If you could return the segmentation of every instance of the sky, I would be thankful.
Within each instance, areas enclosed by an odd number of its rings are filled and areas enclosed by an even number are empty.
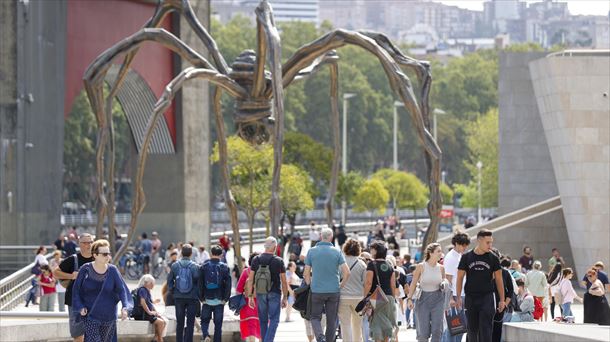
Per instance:
[[[568,0],[563,2],[567,2],[569,11],[573,15],[600,15],[607,16],[610,9],[610,0]],[[443,3],[448,5],[452,5],[473,10],[483,10],[483,0],[434,0],[434,1]],[[528,2],[538,2],[534,0],[525,0]]]

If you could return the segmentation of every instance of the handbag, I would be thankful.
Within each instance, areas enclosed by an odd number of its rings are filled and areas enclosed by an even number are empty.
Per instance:
[[[37,260],[36,262],[32,268],[31,269],[31,273],[37,276],[41,274],[42,272],[40,266],[40,265]]]
[[[383,305],[389,303],[389,300],[380,285],[380,282],[378,274],[379,273],[377,265],[375,262],[373,262],[375,267],[375,273],[374,271],[377,281],[377,285],[375,289],[369,297],[369,302],[372,308],[374,309],[381,305]]]
[[[463,310],[459,310],[452,308],[446,313],[446,317],[447,327],[451,335],[453,336],[466,333],[467,331],[467,327],[465,315]]]

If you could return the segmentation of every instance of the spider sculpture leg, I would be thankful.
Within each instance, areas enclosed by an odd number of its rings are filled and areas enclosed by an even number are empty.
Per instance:
[[[244,98],[248,96],[247,91],[238,84],[228,77],[214,70],[207,69],[187,68],[178,75],[167,85],[166,89],[155,105],[153,112],[148,122],[139,158],[137,171],[135,179],[135,189],[132,210],[130,230],[130,238],[137,227],[137,218],[144,208],[145,204],[145,195],[142,183],[144,171],[148,154],[148,150],[157,123],[164,113],[170,106],[176,94],[189,79],[204,79],[217,86],[214,92],[214,105],[219,145],[219,151],[225,197],[229,210],[232,228],[235,236],[239,236],[239,230],[236,204],[230,190],[230,182],[227,158],[227,146],[222,115],[220,108],[220,100],[221,92],[218,87],[227,92],[233,97]],[[234,242],[236,261],[241,269],[241,255],[240,242],[237,237]],[[129,245],[129,239],[123,246]]]
[[[108,206],[108,197],[112,204],[114,201],[114,188],[113,184],[114,164],[114,152],[112,118],[112,103],[114,96],[108,96],[104,103],[104,87],[105,77],[112,63],[120,54],[125,53],[129,54],[138,49],[143,42],[150,41],[157,42],[179,54],[184,59],[189,61],[194,65],[214,69],[208,61],[169,32],[163,29],[145,28],[119,42],[99,56],[87,69],[84,76],[84,83],[90,103],[97,119],[98,129],[96,156],[96,170],[98,182],[97,186],[98,200],[98,222],[97,233],[101,235],[101,230],[104,220],[104,216],[108,214],[110,226],[109,232],[114,233],[114,206]],[[109,145],[110,164],[107,171],[104,161],[106,145]],[[116,94],[121,84],[121,80],[117,78],[112,87],[110,94]],[[104,190],[104,175],[108,178],[107,183],[108,194]]]
[[[438,216],[441,208],[441,201],[439,189],[440,181],[440,170],[441,152],[427,127],[422,111],[419,106],[410,81],[401,69],[400,64],[395,61],[390,53],[373,39],[357,32],[344,30],[335,30],[300,48],[283,66],[284,83],[288,83],[305,67],[310,64],[317,58],[331,50],[347,45],[353,45],[358,46],[374,54],[379,60],[390,82],[392,89],[400,98],[409,111],[416,128],[420,142],[424,148],[426,159],[430,161],[427,165],[429,169],[429,182],[431,190],[431,197],[428,209],[430,216],[430,225],[428,230],[432,233],[436,232],[439,220]]]
[[[334,199],[336,195],[339,173],[341,150],[340,138],[339,134],[340,120],[338,108],[338,67],[337,62],[339,58],[335,51],[330,52],[314,61],[308,68],[301,70],[297,76],[288,83],[284,82],[284,87],[288,87],[294,81],[301,80],[310,77],[326,65],[329,65],[330,77],[330,90],[329,88],[331,107],[331,118],[333,141],[333,158],[329,188],[329,196],[325,204],[328,228],[332,228],[333,224],[334,210]]]
[[[405,55],[384,35],[379,33],[366,31],[361,33],[375,40],[381,47],[387,51],[398,64],[409,69],[414,71],[418,78],[421,86],[420,101],[421,111],[425,127],[430,131],[431,123],[429,109],[429,94],[431,87],[432,76],[431,75],[429,62],[419,61]],[[440,193],[440,183],[429,182],[431,198],[428,204],[428,213],[439,212],[442,201]],[[439,219],[438,215],[431,217],[431,221],[429,227],[424,236],[424,241],[421,248],[425,248],[429,244],[436,241],[438,236],[438,230],[429,228],[437,226]],[[434,160],[427,154],[425,160],[429,172],[428,179],[435,179],[435,177],[440,177],[440,159],[438,162]],[[434,172],[438,169],[439,174],[435,176]]]
[[[258,48],[261,51],[267,49],[272,78],[273,104],[275,121],[274,128],[274,162],[272,178],[270,209],[271,232],[273,236],[277,236],[281,212],[279,192],[281,166],[284,128],[284,114],[283,91],[280,37],[273,20],[272,10],[266,0],[263,0],[255,10],[257,17],[257,25],[259,33],[265,32],[265,35],[259,37]],[[260,75],[262,70],[258,64],[255,75]],[[261,81],[255,78],[255,85]],[[259,62],[264,62],[263,58],[259,58]]]

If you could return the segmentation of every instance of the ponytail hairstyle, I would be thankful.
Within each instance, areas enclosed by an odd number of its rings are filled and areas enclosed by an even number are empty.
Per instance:
[[[436,249],[441,247],[442,246],[438,243],[432,243],[428,245],[425,250],[425,255],[424,260],[427,261],[429,260],[431,255]]]

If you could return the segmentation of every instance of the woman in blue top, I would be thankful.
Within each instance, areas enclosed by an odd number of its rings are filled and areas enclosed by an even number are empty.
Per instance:
[[[81,317],[85,322],[85,329],[84,342],[117,342],[117,337],[116,323],[117,317],[116,305],[120,301],[122,305],[121,319],[126,319],[128,311],[133,307],[133,302],[128,288],[116,267],[110,263],[111,257],[108,240],[98,240],[93,243],[91,249],[94,261],[86,264],[81,267],[73,287],[72,299],[73,303],[72,309],[80,313]]]
[[[145,320],[150,322],[154,326],[156,342],[163,342],[163,334],[166,324],[165,320],[155,309],[154,304],[160,303],[160,299],[156,299],[153,303],[151,292],[155,285],[155,278],[149,274],[145,274],[140,279],[137,289],[137,302],[134,303],[134,309],[131,316],[136,320]]]

